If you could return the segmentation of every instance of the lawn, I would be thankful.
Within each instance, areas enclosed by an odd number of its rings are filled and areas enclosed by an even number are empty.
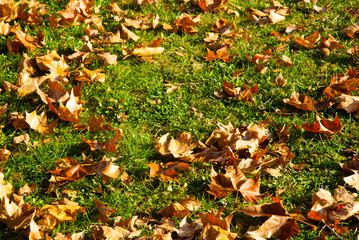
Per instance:
[[[358,113],[359,15],[358,1],[320,0],[256,1],[154,0],[138,1],[78,0],[20,1],[8,0],[0,3],[0,226],[0,239],[268,239],[356,239],[358,234],[359,201],[356,194],[359,189],[358,145],[359,137]]]

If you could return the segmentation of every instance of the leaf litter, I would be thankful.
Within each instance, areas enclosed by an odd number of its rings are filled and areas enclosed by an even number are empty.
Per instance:
[[[162,36],[155,39],[149,44],[137,44],[129,48],[127,42],[137,42],[142,38],[137,34],[139,30],[160,31],[158,25],[167,31],[177,34],[198,34],[204,16],[210,12],[226,12],[237,17],[247,11],[249,20],[264,28],[269,24],[286,24],[285,33],[270,32],[282,43],[276,48],[272,48],[250,57],[243,57],[255,65],[255,71],[265,74],[273,62],[278,67],[293,67],[296,63],[295,54],[282,53],[288,45],[298,44],[300,49],[320,49],[323,56],[330,56],[332,52],[346,48],[346,44],[318,30],[308,34],[297,36],[298,31],[303,31],[307,27],[286,22],[292,18],[292,9],[274,0],[272,5],[261,10],[250,8],[243,11],[242,7],[226,1],[213,1],[201,0],[192,2],[194,8],[203,13],[196,15],[183,12],[170,24],[160,21],[160,16],[153,14],[129,14],[115,3],[105,6],[113,19],[121,23],[116,32],[106,32],[101,15],[96,15],[100,10],[92,0],[71,0],[63,9],[55,13],[49,13],[46,4],[27,0],[16,2],[10,0],[0,3],[0,34],[6,38],[6,47],[9,52],[21,55],[16,85],[3,80],[3,89],[8,93],[15,92],[19,98],[38,96],[40,105],[28,112],[11,112],[11,103],[0,106],[0,113],[11,127],[27,132],[33,130],[40,135],[55,135],[58,123],[70,122],[75,130],[91,133],[113,131],[115,135],[108,140],[88,140],[82,135],[81,140],[94,151],[118,153],[119,142],[122,136],[122,129],[105,124],[106,117],[93,115],[85,124],[82,115],[87,103],[81,99],[82,89],[90,84],[104,84],[107,77],[104,67],[118,64],[118,54],[99,48],[119,44],[124,59],[133,56],[151,62],[156,55],[162,54],[165,50],[160,44],[169,40]],[[264,239],[272,237],[287,239],[300,233],[298,221],[315,228],[294,206],[290,214],[279,198],[269,196],[274,203],[254,204],[265,201],[266,195],[260,192],[262,175],[269,174],[276,178],[284,171],[289,171],[286,167],[295,156],[287,145],[291,134],[289,126],[282,125],[277,132],[279,142],[268,127],[271,119],[256,124],[252,123],[234,127],[230,122],[226,125],[218,122],[218,129],[213,131],[205,142],[194,141],[190,133],[184,132],[169,140],[169,133],[157,139],[154,149],[166,162],[148,163],[150,177],[169,182],[179,181],[182,176],[196,171],[196,164],[209,164],[211,170],[206,173],[210,181],[205,190],[216,199],[222,199],[234,193],[243,196],[241,200],[253,205],[235,211],[252,216],[270,217],[260,226],[250,226],[244,236],[253,239]],[[231,232],[231,227],[242,224],[232,223],[233,212],[223,218],[224,210],[201,211],[202,204],[194,198],[186,198],[152,213],[162,216],[161,221],[154,220],[149,216],[133,216],[125,220],[114,210],[99,201],[94,200],[98,212],[97,223],[85,229],[95,239],[127,239],[131,238],[170,239],[174,238],[187,239],[236,239],[239,233]],[[4,169],[10,156],[18,154],[16,148],[24,143],[29,147],[36,147],[48,141],[31,141],[28,133],[13,137],[13,152],[2,146],[0,153],[0,221],[17,232],[21,228],[28,239],[53,239],[48,235],[59,225],[67,221],[75,222],[79,212],[85,215],[86,209],[77,203],[64,198],[39,206],[31,206],[25,197],[40,191],[35,185],[26,184],[16,191],[10,182],[4,181]],[[356,70],[350,69],[347,73],[334,76],[323,91],[324,99],[315,100],[294,90],[290,98],[282,101],[300,110],[319,112],[331,107],[359,116],[359,100],[356,94],[359,83]],[[131,178],[122,167],[115,164],[116,158],[104,156],[100,161],[91,160],[84,155],[82,161],[67,157],[56,161],[56,170],[47,170],[51,173],[49,193],[71,182],[79,182],[86,177],[97,174],[106,185],[119,178],[124,186],[131,185]],[[355,198],[357,194],[348,192],[344,187],[338,185],[333,194],[321,187],[312,197],[312,207],[306,216],[313,221],[320,221],[337,234],[347,233],[348,229],[339,224],[358,215],[359,208]],[[209,61],[221,60],[225,63],[235,62],[240,56],[230,55],[229,51],[240,36],[250,43],[249,31],[237,28],[236,22],[220,17],[209,27],[205,38],[207,54],[204,58]],[[86,35],[82,36],[85,44],[81,50],[74,49],[74,54],[59,55],[56,49],[43,54],[36,52],[47,45],[46,36],[37,25],[46,24],[52,29],[65,28],[71,26],[82,26]],[[236,87],[223,79],[223,89],[214,93],[219,99],[227,98],[254,104],[256,95],[261,89],[256,83],[249,88],[243,80],[244,88]],[[329,138],[341,131],[345,126],[336,114],[334,119],[321,119],[317,113],[315,123],[305,123],[301,125],[306,131],[323,134]],[[351,162],[342,164],[343,170],[351,175],[342,180],[358,191],[358,163],[355,157]],[[348,38],[353,39],[357,37],[358,23],[354,22],[340,31]],[[64,235],[57,232],[55,239],[85,239],[85,231]],[[330,12],[335,6],[316,6],[317,1],[312,1],[313,9],[318,15]],[[272,83],[283,89],[289,82],[280,73]],[[358,55],[358,48],[354,45],[345,52],[356,62]],[[101,61],[104,68],[92,70],[89,66],[93,60]],[[176,92],[182,84],[170,84],[166,93]],[[153,236],[141,236],[140,227],[153,231]],[[137,5],[151,4],[157,6],[157,1],[136,1]],[[247,70],[238,70],[233,73],[234,77],[244,74]],[[30,33],[23,25],[32,26],[35,31]],[[356,10],[348,10],[354,17]],[[311,1],[302,1],[305,5]]]

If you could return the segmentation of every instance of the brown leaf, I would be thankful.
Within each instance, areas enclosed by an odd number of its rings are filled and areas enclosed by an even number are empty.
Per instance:
[[[315,101],[311,98],[305,95],[302,95],[294,91],[292,94],[290,99],[283,99],[283,102],[287,104],[291,105],[295,107],[303,110],[314,111],[319,111],[327,108],[330,107],[332,103],[328,100],[326,99],[322,101],[318,102]]]
[[[340,119],[336,116],[334,120],[333,121],[329,120],[321,120],[317,114],[316,120],[317,118],[317,123],[302,124],[301,126],[307,131],[320,133],[324,134],[329,135],[335,134],[341,131],[344,125],[343,126],[340,122]]]
[[[217,10],[215,9],[218,8],[224,5],[229,1],[227,0],[198,0],[197,3],[200,8],[205,12]]]
[[[99,69],[92,71],[88,69],[84,68],[83,70],[75,71],[73,76],[76,81],[93,83],[98,82],[104,83],[105,81],[106,75],[103,73],[101,73],[102,71],[103,70]]]
[[[9,196],[6,196],[1,199],[0,208],[0,222],[5,223],[8,228],[13,228],[16,230],[15,231],[20,228],[24,227],[30,223],[33,219],[35,215],[35,211],[34,209],[30,209],[30,205],[24,204],[22,197],[16,199],[13,194],[14,200],[15,201],[10,201]]]
[[[345,94],[341,94],[337,99],[339,103],[336,107],[336,109],[344,109],[347,113],[351,113],[356,112],[359,110],[359,97]]]
[[[294,235],[299,233],[300,232],[299,227],[295,221],[290,217],[284,216],[271,216],[268,220],[261,225],[258,229],[254,230],[251,226],[247,232],[246,232],[245,236],[252,239],[265,239],[269,238],[273,236],[280,239],[285,240],[290,238]]]
[[[196,16],[191,15],[186,13],[182,13],[177,20],[175,20],[173,25],[168,25],[170,24],[163,23],[163,28],[172,32],[184,31],[185,33],[194,34],[198,32],[195,27],[199,25],[196,23],[200,22],[201,18],[200,15]]]
[[[50,230],[52,229],[59,224],[63,222],[72,221],[73,223],[76,219],[76,215],[78,211],[84,212],[85,210],[86,209],[80,206],[70,205],[45,205],[40,209],[39,214],[41,218],[38,222],[39,227],[44,230]]]
[[[272,82],[277,86],[283,87],[287,84],[287,80],[285,79],[281,73],[280,73],[277,78],[273,81]]]
[[[355,34],[358,30],[359,32],[359,22],[355,22],[357,23],[354,23],[351,25],[343,29],[342,32],[348,36],[350,38],[354,38],[355,36]]]
[[[230,225],[233,217],[233,215],[229,215],[223,219],[221,218],[221,214],[223,210],[224,209],[219,210],[218,212],[214,212],[212,208],[212,211],[209,213],[202,213],[202,212],[198,214],[199,218],[200,219],[196,221],[202,225],[200,226],[205,227],[209,225],[217,226],[224,230],[228,231],[229,233],[230,229]]]
[[[65,90],[61,84],[57,82],[49,82],[49,88],[47,94],[44,93],[39,87],[36,82],[37,94],[40,96],[40,97],[43,102],[47,104],[47,98],[52,103],[66,102],[69,98],[70,97],[69,92]]]
[[[40,231],[38,226],[33,219],[30,222],[30,227],[29,240],[39,240],[43,239],[44,234]]]
[[[314,44],[319,41],[320,37],[319,33],[318,32],[314,32],[313,34],[305,38],[304,37],[303,35],[296,38],[295,41],[297,43],[307,48],[313,48],[317,45]]]
[[[207,47],[207,56],[205,57],[204,58],[210,61],[216,60],[219,59],[223,60],[225,62],[229,62],[233,60],[234,59],[234,55],[229,55],[228,51],[227,53],[227,48],[226,46],[222,48],[217,50],[215,53],[210,50]]]
[[[42,134],[46,135],[51,134],[53,133],[53,129],[56,127],[58,120],[59,119],[57,119],[50,124],[47,123],[47,116],[45,111],[43,112],[39,115],[36,114],[36,110],[31,113],[27,113],[26,111],[26,122],[29,124],[30,128],[31,128],[37,131]]]
[[[178,174],[176,170],[175,169],[179,171],[190,171],[190,167],[187,163],[177,162],[168,162],[162,167],[155,163],[146,164],[150,167],[150,177],[154,177],[161,176],[161,177],[163,181],[172,180],[178,180]]]
[[[87,121],[88,127],[88,131],[91,132],[108,131],[111,129],[110,124],[105,125],[105,117],[103,116],[98,117],[100,118],[96,118],[94,114],[88,122]]]
[[[171,139],[168,143],[167,140],[169,133],[167,133],[157,140],[155,148],[156,152],[157,152],[165,156],[171,155],[175,158],[182,158],[187,156],[191,154],[193,149],[195,148],[197,144],[195,143],[191,143],[192,139],[191,135],[188,133],[183,133],[179,135],[178,135],[176,139],[171,138]]]
[[[148,45],[135,45],[132,50],[126,51],[125,50],[125,55],[133,55],[137,56],[144,57],[161,54],[164,50],[164,48],[159,46],[162,40],[163,39],[159,38],[155,40],[155,41]]]
[[[106,53],[97,54],[96,56],[96,60],[97,59],[101,61],[104,61],[104,66],[111,65],[116,65],[117,63],[117,56],[112,54],[108,52],[104,52]]]
[[[17,24],[11,27],[10,34],[14,34],[16,37],[13,41],[9,39],[7,41],[7,45],[10,52],[17,53],[20,51],[20,48],[26,48],[31,52],[35,51],[38,47],[44,47],[44,43],[45,35],[40,31],[42,30],[38,29],[38,33],[36,37],[33,37],[27,34],[20,29],[20,26],[21,25]]]
[[[93,229],[92,234],[91,234],[94,239],[107,239],[116,240],[125,239],[130,233],[130,231],[118,226],[113,227],[109,227],[105,225],[100,226],[96,225],[93,225],[89,228]]]
[[[94,201],[97,207],[98,213],[97,222],[102,223],[110,223],[110,219],[109,218],[112,213],[116,213],[116,211],[109,208],[105,206],[100,202],[95,199],[94,200]]]
[[[6,197],[10,195],[13,191],[12,184],[10,183],[5,182],[4,180],[4,176],[3,172],[0,171],[0,200],[1,200]]]
[[[177,216],[175,217],[183,218],[189,215],[190,213],[189,209],[188,209],[179,203],[171,203],[169,206],[162,208],[156,212],[157,214],[161,215],[166,218],[168,218],[172,216]]]
[[[199,237],[200,240],[220,239],[227,240],[232,240],[236,239],[237,235],[236,233],[232,233],[223,229],[218,226],[208,224],[205,227],[202,231],[200,236]]]
[[[111,139],[103,143],[98,143],[98,141],[96,140],[85,140],[83,136],[82,137],[82,141],[86,143],[90,146],[92,152],[98,149],[100,149],[106,151],[115,152],[113,153],[117,152],[117,148],[118,146],[117,142],[121,137],[122,133],[122,129],[118,129],[115,136]]]
[[[276,62],[278,65],[289,66],[293,66],[293,64],[290,58],[285,55],[284,55],[280,58],[282,59],[277,59]]]

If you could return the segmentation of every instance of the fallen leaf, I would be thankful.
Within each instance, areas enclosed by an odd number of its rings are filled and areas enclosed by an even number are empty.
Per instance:
[[[31,128],[37,131],[42,134],[46,135],[51,134],[53,133],[53,129],[56,127],[58,120],[59,119],[57,119],[50,124],[47,123],[47,116],[45,111],[43,112],[39,115],[36,114],[36,110],[28,114],[26,111],[26,122],[29,124],[30,128]]]
[[[285,79],[281,73],[280,73],[277,78],[273,81],[272,81],[276,86],[283,87],[287,84],[287,80]]]
[[[157,140],[155,148],[156,152],[157,152],[165,156],[171,155],[175,158],[180,158],[180,159],[187,156],[191,154],[193,149],[196,147],[196,143],[191,143],[192,139],[191,135],[188,133],[183,133],[179,135],[178,135],[176,139],[171,138],[171,139],[168,143],[167,139],[170,133],[167,133],[161,137]]]
[[[321,133],[327,135],[332,135],[337,133],[341,131],[344,126],[340,123],[340,119],[336,116],[334,120],[333,121],[329,120],[321,120],[318,115],[316,117],[317,123],[312,123],[304,124],[300,125],[307,131]]]
[[[227,48],[226,46],[222,48],[217,50],[215,53],[210,50],[207,47],[207,56],[205,57],[204,58],[210,61],[216,60],[219,59],[223,60],[225,62],[229,62],[233,60],[234,59],[234,55],[229,55],[228,51],[227,53]]]
[[[304,37],[303,35],[296,38],[295,41],[297,43],[307,48],[312,48],[316,47],[315,43],[317,43],[320,39],[320,34],[318,32],[314,32],[313,34],[305,38]]]
[[[39,227],[44,230],[50,230],[52,229],[60,223],[70,221],[75,222],[77,212],[79,211],[84,212],[85,210],[86,209],[80,206],[68,205],[45,205],[40,209],[39,214],[41,218],[38,222]]]
[[[354,38],[355,36],[355,34],[358,30],[359,32],[359,22],[355,22],[357,23],[354,23],[351,25],[343,29],[342,32],[348,36],[350,38]]]
[[[163,181],[172,180],[177,180],[179,179],[177,171],[175,169],[179,171],[190,171],[190,167],[187,163],[177,162],[169,162],[162,166],[162,167],[156,163],[153,163],[147,164],[150,168],[150,177],[155,177],[159,176],[161,177]]]
[[[98,141],[96,140],[85,140],[83,136],[82,137],[82,141],[86,143],[90,146],[92,152],[98,149],[105,150],[103,151],[117,152],[117,148],[118,146],[117,142],[121,137],[122,133],[122,129],[118,129],[115,136],[111,139],[103,143],[98,143]]]
[[[327,108],[331,106],[333,104],[327,99],[323,100],[319,102],[315,101],[311,98],[305,95],[300,94],[295,91],[292,94],[290,99],[283,99],[283,102],[287,104],[291,105],[295,107],[303,110],[314,111],[319,111]]]

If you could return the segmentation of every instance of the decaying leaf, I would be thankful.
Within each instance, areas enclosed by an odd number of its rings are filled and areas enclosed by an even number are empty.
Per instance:
[[[197,144],[195,143],[191,143],[192,139],[191,135],[188,133],[183,133],[179,135],[176,139],[171,138],[171,139],[168,143],[167,140],[169,133],[167,133],[157,140],[157,142],[155,148],[156,151],[164,156],[171,155],[175,158],[182,158],[187,156],[191,154],[193,149],[195,148]]]
[[[96,140],[85,140],[83,136],[82,137],[82,141],[86,143],[90,146],[92,152],[98,149],[105,150],[103,151],[117,152],[117,148],[118,146],[117,142],[121,137],[122,133],[122,129],[118,129],[115,136],[111,139],[104,142],[105,143],[100,143]]]
[[[176,169],[179,171],[190,171],[190,167],[187,163],[179,162],[169,162],[162,166],[161,166],[156,163],[153,163],[147,164],[150,168],[150,177],[155,177],[159,176],[161,177],[163,181],[172,180],[178,180],[179,178]]]
[[[317,115],[316,117],[317,123],[314,123],[302,124],[302,127],[307,131],[321,133],[329,136],[337,133],[341,131],[344,126],[340,123],[340,119],[336,116],[334,120],[333,121],[329,120],[321,120],[319,116]]]
[[[215,53],[207,48],[207,56],[205,57],[204,58],[210,61],[216,60],[219,59],[223,60],[225,62],[229,62],[233,60],[234,59],[234,55],[229,55],[226,45],[225,47],[218,49]]]
[[[175,20],[173,25],[168,25],[170,24],[163,23],[163,28],[166,30],[173,32],[184,31],[185,33],[194,34],[198,32],[196,28],[195,28],[201,20],[201,19],[200,15],[196,16],[191,15],[186,13],[182,13],[177,20]]]
[[[39,227],[43,230],[50,230],[52,229],[60,223],[70,221],[74,222],[76,218],[76,215],[78,211],[84,212],[86,210],[83,207],[74,205],[45,205],[40,209],[39,214],[41,218],[38,222]]]
[[[315,45],[320,39],[320,34],[318,32],[314,32],[313,34],[305,38],[304,38],[303,34],[302,36],[298,36],[295,40],[295,42],[307,48],[313,48],[317,46]]]
[[[257,93],[258,89],[258,85],[256,85],[250,88],[244,83],[244,87],[243,91],[240,87],[235,87],[230,83],[224,80],[223,81],[223,90],[221,91],[214,92],[215,96],[222,98],[226,96],[229,98],[232,98],[238,100],[244,100],[250,103],[254,103],[254,100],[252,99],[252,95]]]
[[[273,236],[280,239],[288,239],[294,235],[300,233],[299,227],[294,220],[299,220],[302,222],[307,223],[306,218],[302,215],[297,213],[289,214],[286,210],[282,204],[280,199],[273,197],[271,197],[274,203],[268,204],[264,204],[256,205],[244,208],[239,211],[245,214],[256,217],[261,216],[271,217],[267,220],[258,228],[251,226],[246,233],[246,236],[253,239],[264,239],[269,238]]]
[[[303,110],[314,111],[319,111],[327,108],[331,106],[333,104],[327,99],[323,100],[319,102],[315,101],[311,98],[305,95],[300,94],[295,91],[292,94],[290,99],[283,99],[283,102],[287,104],[291,105],[295,107]]]
[[[159,38],[155,40],[155,41],[148,45],[135,45],[132,50],[123,50],[124,55],[133,55],[141,57],[147,57],[149,56],[161,54],[164,50],[164,48],[159,46],[162,40],[163,39]]]
[[[318,192],[314,193],[312,197],[312,203],[313,205],[310,212],[308,212],[308,218],[317,221],[321,221],[330,222],[332,221],[337,222],[345,220],[353,216],[359,212],[359,202],[355,202],[353,201],[357,194],[355,193],[349,193],[343,186],[338,186],[334,191],[333,195],[328,191],[323,189],[319,189]]]
[[[351,25],[343,29],[342,32],[348,36],[348,37],[353,38],[355,37],[355,33],[359,31],[359,22],[355,22],[357,23],[354,23]]]
[[[26,113],[26,122],[29,124],[30,128],[31,128],[37,131],[42,134],[46,135],[51,134],[53,133],[53,129],[56,127],[58,120],[59,119],[57,119],[50,124],[47,123],[47,116],[45,111],[43,112],[39,115],[37,115],[36,110],[30,113]]]

